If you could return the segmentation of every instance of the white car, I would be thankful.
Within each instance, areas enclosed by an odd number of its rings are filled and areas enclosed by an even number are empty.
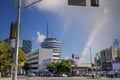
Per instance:
[[[65,74],[60,74],[60,77],[67,77],[67,75]]]

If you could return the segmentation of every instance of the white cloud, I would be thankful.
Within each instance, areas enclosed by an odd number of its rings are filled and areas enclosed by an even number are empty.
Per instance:
[[[39,2],[36,4],[32,6],[36,7],[38,10],[42,10],[51,11],[49,12],[53,11],[54,12],[59,11],[60,7],[61,9],[62,7],[65,3],[66,2],[68,1],[66,0],[43,0]],[[27,5],[33,3],[31,2],[39,1],[37,0],[26,0],[25,3]]]
[[[37,32],[37,40],[40,44],[41,43],[45,40],[46,37],[43,35],[39,33],[41,32]]]

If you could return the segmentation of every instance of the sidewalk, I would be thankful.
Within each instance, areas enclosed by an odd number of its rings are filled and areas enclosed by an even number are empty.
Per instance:
[[[0,80],[12,80],[11,77],[7,77],[9,78],[0,78]]]
[[[5,78],[0,78],[0,80],[12,80],[12,78],[10,77],[3,77]],[[16,78],[19,80],[24,80],[25,76],[20,76]]]

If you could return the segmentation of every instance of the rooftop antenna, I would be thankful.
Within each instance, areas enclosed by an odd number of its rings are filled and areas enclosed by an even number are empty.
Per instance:
[[[51,37],[53,37],[53,33],[51,31]]]
[[[47,39],[49,35],[49,33],[48,22],[47,20]]]

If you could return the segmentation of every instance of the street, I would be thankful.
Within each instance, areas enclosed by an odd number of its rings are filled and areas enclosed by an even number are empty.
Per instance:
[[[21,76],[23,77],[18,77],[18,80],[120,80],[120,78],[104,78],[106,77],[95,78],[93,79],[89,77],[31,77]],[[0,78],[0,80],[11,80],[11,78]]]

